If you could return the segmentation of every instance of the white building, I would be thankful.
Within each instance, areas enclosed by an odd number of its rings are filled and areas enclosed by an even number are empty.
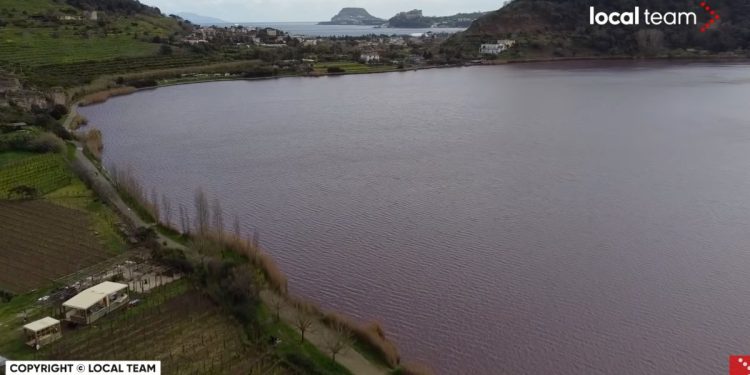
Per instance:
[[[375,53],[364,53],[360,55],[360,61],[364,62],[365,63],[375,63],[380,62],[380,58],[379,54]]]
[[[23,326],[27,345],[38,350],[38,349],[55,341],[59,340],[62,336],[61,322],[48,316],[44,318],[27,324]]]
[[[107,281],[89,288],[76,295],[76,296],[63,303],[65,310],[65,318],[69,321],[80,324],[90,324],[102,317],[119,308],[124,306],[128,303],[129,299],[127,292],[128,285]]]
[[[497,55],[510,48],[516,44],[515,40],[499,40],[494,44],[482,44],[480,47],[480,53],[490,55]]]

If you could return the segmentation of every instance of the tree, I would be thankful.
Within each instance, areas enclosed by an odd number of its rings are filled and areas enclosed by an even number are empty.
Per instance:
[[[241,227],[240,220],[238,215],[235,215],[234,217],[233,224],[233,228],[234,234],[237,239],[240,239],[241,237],[242,232],[241,231]]]
[[[214,198],[213,203],[213,212],[212,216],[213,222],[213,229],[218,233],[223,233],[224,229],[223,211],[219,200]]]
[[[325,339],[324,346],[327,351],[331,353],[333,362],[336,362],[336,355],[346,348],[351,342],[351,332],[342,324],[336,323],[330,330]]]
[[[664,34],[661,30],[655,29],[642,29],[637,31],[635,36],[638,44],[639,50],[645,55],[651,56],[656,55],[664,48]]]
[[[162,55],[172,55],[173,51],[171,47],[169,45],[163,44],[162,44],[159,50],[159,53]]]
[[[151,196],[150,200],[151,210],[155,220],[157,224],[161,221],[161,217],[159,201],[159,196],[157,191],[155,187],[151,189]]]
[[[171,218],[172,214],[171,207],[171,203],[166,195],[162,195],[161,200],[163,216],[163,219],[165,226],[170,227],[171,225]]]
[[[204,235],[208,232],[210,223],[210,217],[209,206],[207,198],[203,190],[199,188],[196,192],[194,201],[196,214],[195,221],[196,229],[200,235]]]
[[[311,310],[312,310],[309,305],[303,303],[299,303],[295,306],[296,310],[294,317],[294,324],[296,328],[300,330],[301,336],[301,343],[304,343],[305,334],[311,327],[314,321],[314,317]]]
[[[8,190],[8,200],[14,195],[20,196],[23,199],[32,199],[38,196],[40,194],[36,188],[24,185],[20,185],[12,188]]]
[[[273,293],[272,295],[271,293],[269,298],[270,302],[269,304],[273,310],[275,316],[276,322],[280,321],[280,312],[283,305],[284,299],[280,296],[277,294]]]

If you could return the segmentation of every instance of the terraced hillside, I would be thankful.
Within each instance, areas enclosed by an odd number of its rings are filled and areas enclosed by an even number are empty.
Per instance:
[[[132,59],[158,55],[163,42],[167,42],[191,26],[178,19],[163,16],[155,9],[146,7],[133,10],[107,6],[107,3],[120,4],[139,4],[135,2],[114,2],[110,1],[90,2],[75,0],[61,1],[47,0],[0,0],[0,67],[33,78],[38,73],[56,69],[61,65],[71,65],[76,73],[89,73],[81,64],[118,59]],[[49,74],[41,79],[32,79],[31,82],[39,86],[67,85],[85,82],[92,74],[77,79],[77,74],[65,76],[61,75],[51,81]]]

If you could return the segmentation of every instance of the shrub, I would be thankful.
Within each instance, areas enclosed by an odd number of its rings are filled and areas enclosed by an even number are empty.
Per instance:
[[[391,341],[386,338],[384,330],[379,323],[373,322],[363,326],[356,323],[350,319],[339,314],[334,313],[324,314],[323,320],[327,325],[332,327],[339,325],[346,327],[350,330],[355,340],[365,346],[391,367],[395,367],[399,365],[400,361],[400,356],[396,347]]]
[[[49,113],[55,120],[60,120],[64,115],[68,114],[68,110],[66,106],[60,104],[56,104]]]
[[[84,140],[85,149],[94,157],[99,160],[101,160],[101,158],[104,146],[103,145],[103,137],[101,131],[97,129],[91,129],[83,136]]]
[[[51,133],[43,133],[38,136],[30,141],[28,145],[29,150],[36,152],[45,153],[58,153],[62,152],[65,148],[65,144],[62,139]]]
[[[331,66],[333,67],[328,67],[327,70],[328,73],[343,73],[346,71],[342,68],[337,66]]]
[[[402,375],[434,375],[434,371],[427,366],[420,363],[408,363],[403,365],[393,373],[395,374]]]

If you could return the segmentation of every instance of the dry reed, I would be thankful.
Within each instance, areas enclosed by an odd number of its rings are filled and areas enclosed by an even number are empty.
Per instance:
[[[132,93],[136,91],[137,89],[133,87],[117,87],[113,88],[110,88],[103,91],[99,91],[85,96],[81,99],[80,104],[82,106],[86,106],[90,105],[104,102],[110,98],[116,96],[127,95]]]

